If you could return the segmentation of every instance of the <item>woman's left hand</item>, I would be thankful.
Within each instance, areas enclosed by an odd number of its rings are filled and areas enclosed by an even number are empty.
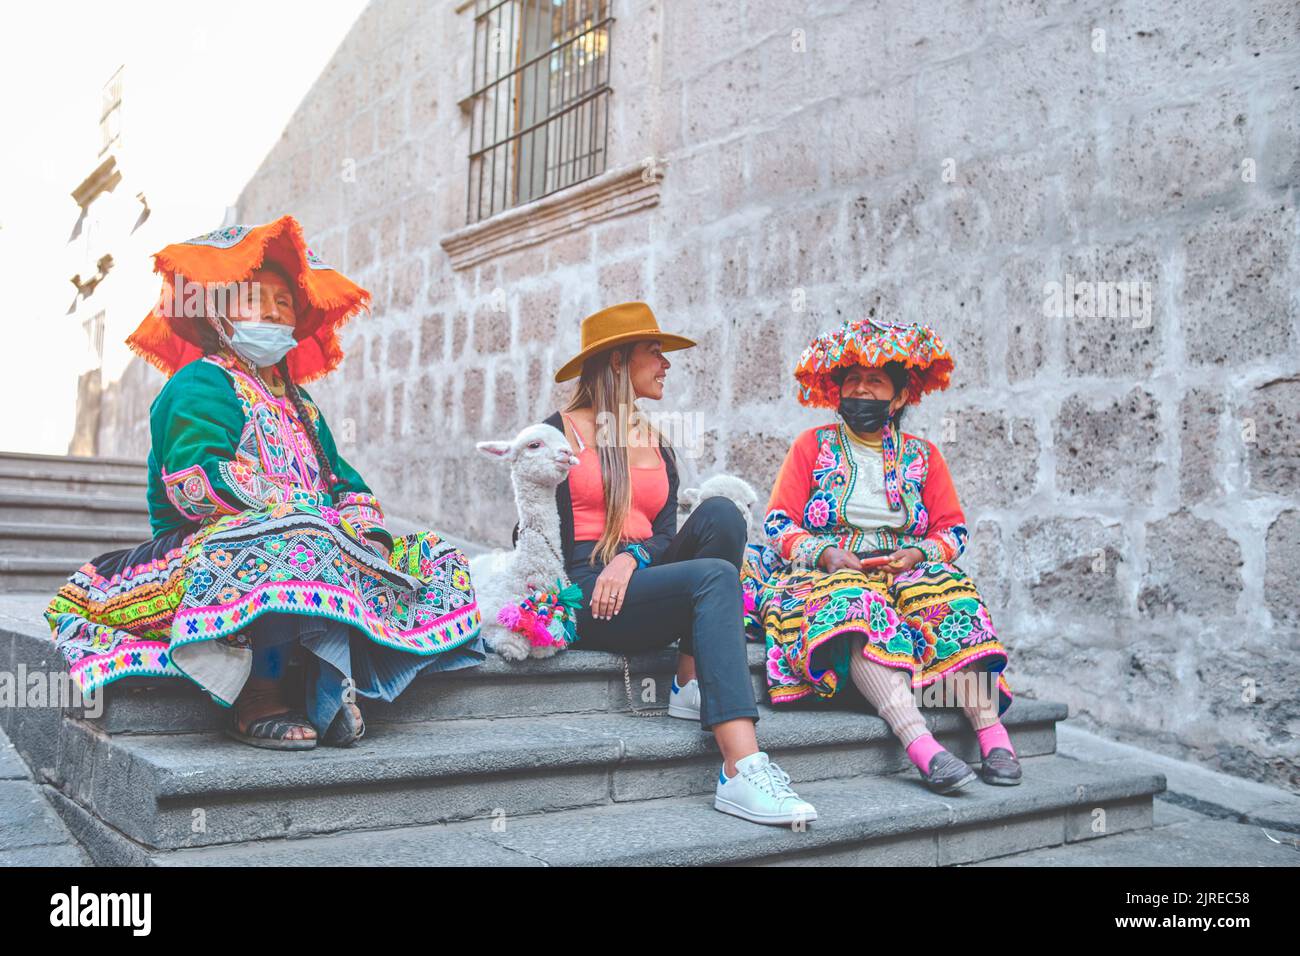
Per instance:
[[[380,541],[369,537],[368,542],[372,548],[376,551],[383,560],[387,562],[389,560],[390,552],[387,546]]]
[[[924,552],[915,547],[906,547],[896,551],[889,555],[890,563],[881,566],[881,569],[893,574],[898,574],[909,570],[925,559]]]

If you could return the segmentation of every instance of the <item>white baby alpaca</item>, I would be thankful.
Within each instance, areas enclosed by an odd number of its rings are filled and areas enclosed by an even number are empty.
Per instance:
[[[550,425],[538,424],[526,427],[511,441],[485,441],[475,445],[484,455],[510,464],[519,522],[519,534],[514,550],[498,550],[472,558],[470,572],[482,616],[483,637],[487,645],[506,660],[550,657],[557,647],[533,647],[526,637],[496,623],[501,608],[515,605],[538,590],[569,583],[560,551],[560,531],[554,491],[578,462],[564,434]]]

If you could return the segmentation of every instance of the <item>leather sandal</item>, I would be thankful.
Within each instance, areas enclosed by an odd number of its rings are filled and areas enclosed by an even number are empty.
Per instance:
[[[952,793],[964,787],[976,779],[976,772],[966,763],[946,750],[935,754],[931,759],[927,773],[923,772],[921,776],[925,784],[931,791],[942,794]]]
[[[354,702],[350,704],[345,702],[321,739],[322,743],[329,746],[342,747],[352,746],[364,736],[365,728],[364,720],[360,716],[360,705]],[[355,706],[357,714],[352,713]]]
[[[318,738],[291,738],[287,735],[296,729],[315,730],[303,713],[287,712],[255,719],[249,723],[246,732],[239,729],[238,713],[232,714],[231,719],[225,730],[227,735],[243,743],[260,748],[279,750],[310,750],[318,745]]]
[[[994,747],[983,759],[980,769],[980,776],[986,783],[994,785],[1017,785],[1021,782],[1022,776],[1021,764],[1016,756],[1006,748]]]

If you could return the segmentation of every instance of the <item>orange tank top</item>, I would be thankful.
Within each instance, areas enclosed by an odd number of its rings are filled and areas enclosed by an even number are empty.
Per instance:
[[[569,480],[574,526],[574,541],[596,541],[605,533],[606,517],[599,457],[595,449],[586,446],[573,420],[565,415],[579,443],[578,458],[580,463],[569,471]],[[632,500],[621,538],[625,541],[644,541],[653,535],[653,520],[667,502],[669,485],[666,466],[661,452],[656,447],[659,463],[653,466],[634,466],[630,467]]]

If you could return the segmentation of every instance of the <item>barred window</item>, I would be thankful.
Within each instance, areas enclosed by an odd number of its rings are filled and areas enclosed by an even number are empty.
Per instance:
[[[121,134],[123,79],[124,67],[119,67],[102,89],[100,126],[101,138],[101,157],[115,142],[120,144]]]
[[[472,224],[505,209],[524,204],[602,173],[606,169],[611,17],[609,0],[476,0],[475,10],[467,219]]]

